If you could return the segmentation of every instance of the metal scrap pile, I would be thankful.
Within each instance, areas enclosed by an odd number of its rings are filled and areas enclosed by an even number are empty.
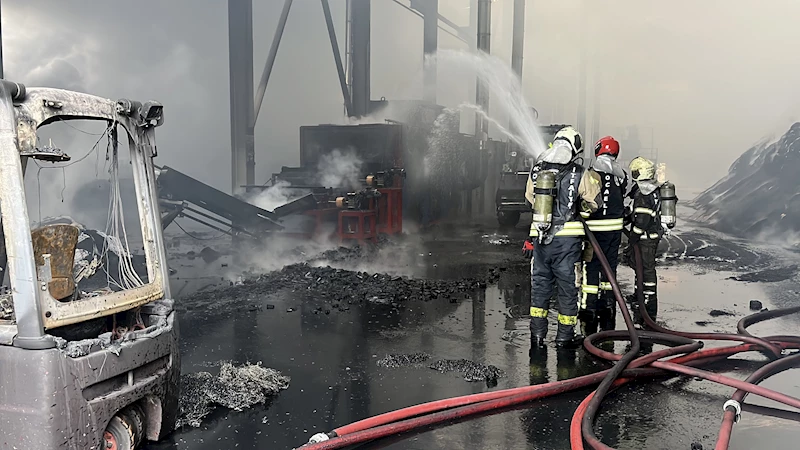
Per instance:
[[[469,382],[480,381],[485,381],[488,383],[496,383],[498,378],[505,376],[504,372],[500,369],[493,365],[483,365],[463,358],[458,360],[443,360],[437,361],[430,365],[430,368],[438,371],[441,373],[455,372],[463,374],[465,380]]]
[[[431,356],[425,353],[402,354],[391,354],[386,356],[378,361],[377,364],[379,367],[392,368],[396,368],[417,365],[429,360]]]
[[[262,367],[260,363],[254,364],[246,364],[236,367],[229,363],[225,363],[221,366],[219,375],[215,376],[208,372],[201,372],[181,375],[181,395],[179,403],[179,414],[176,425],[176,429],[186,426],[199,427],[203,419],[219,405],[237,411],[241,411],[254,405],[264,403],[271,397],[288,388],[290,378],[273,369]]]

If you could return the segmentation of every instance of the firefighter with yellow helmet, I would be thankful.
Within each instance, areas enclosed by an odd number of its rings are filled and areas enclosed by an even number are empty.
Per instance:
[[[585,168],[575,160],[582,154],[583,146],[582,137],[572,126],[562,128],[555,136],[552,145],[541,154],[530,173],[526,189],[526,198],[532,206],[533,216],[529,237],[523,247],[524,255],[533,257],[531,273],[531,331],[532,347],[543,347],[548,329],[548,306],[555,286],[558,292],[558,325],[556,339],[556,346],[569,348],[580,346],[583,337],[575,334],[578,310],[578,289],[575,276],[575,268],[581,257],[584,232],[583,225],[578,218],[579,214],[587,216],[602,206],[601,185],[600,177],[594,170]]]
[[[634,182],[630,195],[633,201],[629,215],[629,220],[631,227],[627,252],[628,260],[635,266],[633,252],[633,246],[638,245],[641,251],[643,269],[642,280],[645,309],[650,317],[655,321],[658,309],[657,292],[656,258],[658,245],[666,229],[672,229],[675,225],[675,207],[678,199],[675,195],[675,186],[669,182],[662,183],[657,180],[655,164],[651,161],[642,157],[632,159],[629,169]],[[638,302],[634,302],[634,316],[640,325],[643,321],[638,312]],[[634,299],[640,298],[637,291]]]

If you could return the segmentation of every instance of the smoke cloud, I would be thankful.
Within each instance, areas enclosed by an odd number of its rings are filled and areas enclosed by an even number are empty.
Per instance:
[[[359,189],[362,185],[360,176],[361,172],[362,162],[353,150],[342,151],[336,148],[332,152],[321,157],[318,166],[320,184],[325,187],[353,189]]]
[[[576,124],[581,45],[587,45],[588,66],[587,125],[598,111],[599,135],[622,134],[626,126],[639,125],[642,150],[622,148],[622,159],[631,160],[631,152],[656,155],[680,190],[707,187],[724,175],[732,160],[765,135],[784,132],[798,112],[800,60],[789,57],[789,45],[800,32],[794,25],[800,3],[787,0],[764,2],[703,2],[676,0],[666,8],[662,3],[620,0],[611,3],[574,0],[528,2],[522,90],[529,104],[539,110],[539,122]],[[38,0],[4,2],[2,18],[6,76],[15,81],[84,90],[111,98],[157,99],[165,105],[165,126],[158,130],[159,163],[173,166],[222,190],[230,191],[230,144],[226,1],[200,0],[120,2],[71,2]],[[262,182],[283,165],[298,165],[299,126],[322,123],[343,123],[342,98],[319,2],[294,2],[256,128],[257,182]],[[422,19],[392,2],[372,2],[372,99],[419,100],[422,94]],[[254,2],[254,79],[258,79],[273,36],[282,2]],[[440,67],[436,102],[450,108],[475,99],[475,77],[449,73]],[[492,54],[510,65],[513,1],[492,2]],[[469,32],[470,0],[439,0],[440,13]],[[438,39],[442,49],[466,50],[476,39],[462,41],[441,30]],[[343,1],[331,4],[343,55],[345,21]],[[489,114],[503,124],[509,123],[494,99],[490,99]],[[471,132],[475,114],[462,111],[461,132]],[[589,129],[585,141],[599,138]],[[492,137],[502,137],[494,127],[489,127]],[[74,184],[67,178],[67,198]]]

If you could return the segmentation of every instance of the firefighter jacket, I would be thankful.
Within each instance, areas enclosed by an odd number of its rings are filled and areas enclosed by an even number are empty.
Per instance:
[[[631,213],[632,233],[639,235],[641,239],[659,239],[663,233],[663,229],[661,223],[661,211],[660,184],[655,180],[637,181],[633,187],[630,195],[633,199],[632,209]]]
[[[628,176],[614,158],[609,155],[600,155],[594,162],[592,166],[601,179],[601,193],[603,204],[598,210],[591,214],[586,222],[590,230],[595,232],[612,231],[621,231],[623,227],[623,219],[625,215],[624,199],[628,192]]]
[[[597,210],[602,204],[600,177],[594,170],[585,168],[574,162],[567,164],[557,164],[541,162],[532,167],[527,183],[525,197],[533,206],[534,202],[536,180],[538,172],[542,170],[559,170],[556,179],[556,192],[554,197],[551,226],[546,232],[545,243],[549,243],[554,236],[584,236],[583,224],[577,220],[579,212],[588,214]],[[532,223],[529,236],[538,236],[539,232]]]

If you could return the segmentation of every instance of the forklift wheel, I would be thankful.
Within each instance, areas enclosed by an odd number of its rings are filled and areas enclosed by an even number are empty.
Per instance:
[[[105,431],[103,437],[105,450],[133,450],[135,447],[135,432],[132,425],[121,416],[117,415],[112,418]]]
[[[518,224],[520,217],[520,212],[514,211],[509,211],[505,212],[501,211],[497,213],[497,218],[499,225],[506,227],[514,227]]]

